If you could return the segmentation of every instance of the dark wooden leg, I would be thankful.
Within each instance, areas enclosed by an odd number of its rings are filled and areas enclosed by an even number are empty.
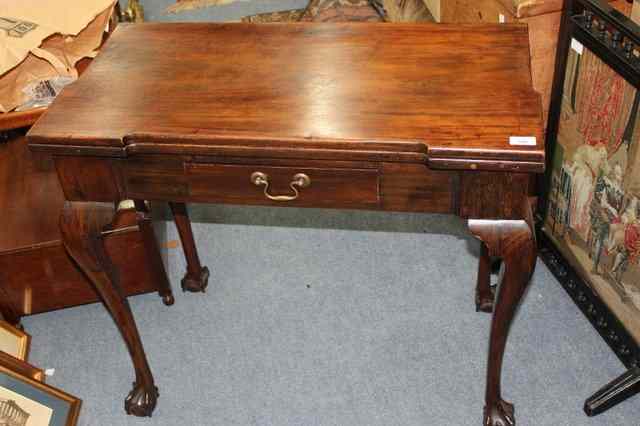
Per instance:
[[[476,300],[476,311],[489,313],[493,312],[494,301],[495,297],[495,286],[491,286],[490,280],[491,272],[491,259],[487,248],[485,244],[481,242],[481,250],[479,259],[479,263],[475,302]]]
[[[120,286],[118,273],[106,253],[101,235],[102,230],[109,228],[114,219],[99,213],[95,203],[66,202],[60,217],[60,228],[65,248],[93,284],[98,294],[114,320],[122,335],[133,362],[135,370],[135,380],[132,390],[125,400],[125,411],[136,416],[151,416],[156,405],[158,394],[130,306]]]
[[[184,252],[187,264],[187,271],[181,283],[183,291],[198,292],[204,292],[208,283],[209,271],[207,267],[202,267],[199,258],[186,205],[183,203],[168,203],[171,209]]]
[[[585,402],[584,409],[585,413],[589,416],[594,416],[599,414],[627,399],[639,393],[640,393],[640,368],[636,367],[629,370],[605,386],[592,396]]]
[[[145,253],[148,259],[149,266],[154,276],[154,280],[157,284],[158,288],[158,293],[162,298],[165,305],[169,306],[174,304],[174,298],[169,280],[167,276],[157,242],[149,209],[146,203],[141,200],[134,200],[138,226],[142,236],[145,249]]]
[[[487,247],[489,256],[501,257],[504,263],[504,271],[501,282],[498,287],[491,328],[484,419],[484,426],[510,426],[515,425],[514,409],[512,405],[502,399],[501,394],[501,374],[503,357],[509,329],[514,315],[532,275],[536,260],[536,250],[531,218],[529,209],[528,220],[469,220],[469,227],[473,235],[480,239]]]

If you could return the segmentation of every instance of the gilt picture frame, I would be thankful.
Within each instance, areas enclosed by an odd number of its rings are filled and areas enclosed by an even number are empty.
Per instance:
[[[0,351],[0,365],[17,373],[41,382],[45,382],[45,374],[43,370],[32,365],[26,362],[12,356],[4,352]]]
[[[25,332],[17,328],[6,321],[0,320],[0,350],[14,357],[23,361],[27,360],[30,348],[31,336]]]
[[[0,424],[27,426],[76,426],[82,402],[77,398],[27,375],[22,374],[0,363]]]

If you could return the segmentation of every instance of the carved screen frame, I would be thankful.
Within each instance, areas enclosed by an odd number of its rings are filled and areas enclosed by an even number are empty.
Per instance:
[[[546,174],[538,181],[541,195],[538,207],[537,230],[540,256],[556,278],[606,342],[628,369],[640,365],[640,339],[634,337],[628,327],[594,288],[583,266],[575,258],[570,259],[545,224],[547,209],[554,201],[553,171],[560,124],[567,66],[571,50],[583,47],[614,71],[636,90],[640,90],[640,27],[604,1],[594,0],[565,0],[557,52],[553,85],[546,137]],[[640,132],[637,126],[635,132]]]

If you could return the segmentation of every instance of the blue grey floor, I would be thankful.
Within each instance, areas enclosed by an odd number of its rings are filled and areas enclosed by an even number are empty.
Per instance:
[[[124,415],[122,402],[133,380],[129,359],[112,320],[99,304],[25,318],[24,325],[33,336],[31,362],[57,371],[48,381],[85,400],[79,425],[201,425],[348,426],[481,425],[485,369],[490,316],[474,311],[473,292],[477,263],[478,244],[468,237],[461,221],[443,216],[285,209],[215,207],[194,210],[196,237],[204,263],[212,270],[207,294],[183,294],[178,287],[185,266],[178,248],[168,251],[169,272],[176,294],[176,305],[166,308],[155,294],[133,297],[131,302],[161,395],[153,419],[140,419]],[[637,425],[638,399],[628,401],[605,414],[589,420],[582,412],[583,399],[624,369],[543,265],[539,263],[531,289],[513,326],[505,361],[504,393],[515,405],[519,425]],[[173,224],[167,224],[168,240],[177,239]]]

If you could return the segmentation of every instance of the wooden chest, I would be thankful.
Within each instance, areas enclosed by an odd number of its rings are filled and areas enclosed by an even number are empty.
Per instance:
[[[25,139],[19,136],[0,146],[0,209],[4,213],[0,226],[0,315],[9,322],[17,323],[20,317],[99,301],[88,280],[67,254],[63,246],[58,225],[59,213],[65,200],[50,159],[39,158],[29,151]],[[119,223],[116,231],[105,234],[105,244],[107,251],[122,274],[122,290],[127,296],[156,290],[156,283],[150,269],[141,265],[146,265],[147,259],[134,213],[127,213]]]

